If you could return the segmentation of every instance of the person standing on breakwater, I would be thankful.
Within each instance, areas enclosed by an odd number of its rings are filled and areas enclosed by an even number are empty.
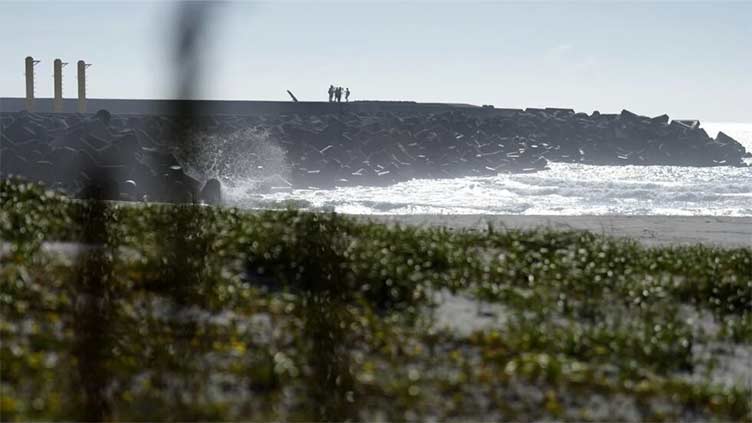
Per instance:
[[[342,87],[336,87],[335,92],[335,97],[337,103],[341,102],[342,92]]]
[[[350,91],[349,88],[346,88],[345,91],[345,98],[346,102],[350,103],[349,102]]]
[[[333,100],[335,89],[333,85],[330,85],[329,89],[328,90],[329,100],[327,101],[332,102]]]

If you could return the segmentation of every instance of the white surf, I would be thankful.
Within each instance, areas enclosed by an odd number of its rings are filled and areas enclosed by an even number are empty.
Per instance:
[[[286,192],[256,193],[252,190],[234,189],[227,200],[231,205],[249,208],[278,207],[286,203],[316,209],[327,209],[342,213],[369,214],[510,214],[533,215],[683,215],[752,216],[752,168],[657,166],[598,166],[551,162],[548,170],[530,174],[504,174],[491,177],[473,177],[438,180],[413,180],[386,187],[346,187],[326,190],[312,189],[298,189]],[[742,143],[748,151],[752,151],[752,124],[740,123],[710,123],[702,125],[713,138],[721,130]]]

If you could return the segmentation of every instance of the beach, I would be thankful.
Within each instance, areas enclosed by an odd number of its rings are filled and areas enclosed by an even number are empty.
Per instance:
[[[512,228],[523,229],[548,228],[558,230],[583,230],[615,237],[626,237],[636,240],[646,246],[675,246],[701,244],[731,248],[752,246],[752,217],[679,216],[543,216],[509,215],[367,215],[358,218],[389,224],[414,225],[429,227],[445,227],[453,229],[487,230],[490,224],[494,229]]]

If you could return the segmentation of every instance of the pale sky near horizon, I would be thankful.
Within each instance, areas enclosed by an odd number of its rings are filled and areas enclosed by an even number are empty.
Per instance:
[[[404,100],[493,104],[498,107],[569,107],[579,111],[619,112],[623,107],[645,116],[667,113],[673,118],[696,118],[709,121],[752,122],[752,1],[652,2],[577,1],[573,2],[365,2],[232,2],[216,6],[209,35],[203,44],[205,72],[196,97],[208,99],[263,100],[289,100],[285,90],[290,89],[301,100],[325,100],[329,83],[350,87],[353,99]],[[88,93],[93,98],[175,98],[171,38],[177,3],[168,1],[136,2],[0,1],[0,98],[24,96],[23,60],[28,54],[42,61],[37,67],[37,97],[52,96],[52,61],[58,57],[71,64],[64,71],[64,96],[76,97],[75,61],[82,59],[94,64],[89,70]]]

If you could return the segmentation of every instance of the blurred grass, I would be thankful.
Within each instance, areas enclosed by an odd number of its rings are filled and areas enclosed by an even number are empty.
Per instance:
[[[104,210],[107,229],[76,258],[44,246],[50,242],[82,243],[88,210],[98,204],[73,200],[21,181],[1,181],[0,186],[0,237],[3,249],[0,273],[1,334],[0,415],[4,420],[55,420],[80,418],[87,399],[87,369],[95,369],[103,409],[112,420],[374,420],[412,420],[462,418],[493,420],[563,419],[568,420],[752,420],[751,385],[717,383],[712,370],[726,357],[720,352],[709,358],[695,353],[700,346],[752,349],[752,248],[724,249],[702,246],[647,249],[635,243],[582,232],[496,230],[480,233],[360,223],[345,216],[287,211],[248,213],[240,210],[188,205],[112,205]],[[454,292],[484,304],[501,304],[509,312],[504,321],[465,335],[436,324],[433,292]],[[102,287],[92,296],[86,277],[103,272]],[[697,316],[709,316],[710,331],[696,323]],[[81,340],[99,342],[96,355],[85,347]]]

